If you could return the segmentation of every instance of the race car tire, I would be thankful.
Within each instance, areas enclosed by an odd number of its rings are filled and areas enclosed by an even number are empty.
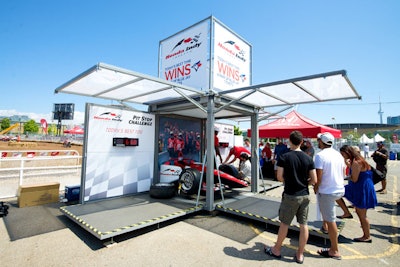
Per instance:
[[[237,169],[232,165],[224,164],[223,164],[219,166],[219,170],[233,176],[237,178],[239,177],[239,173]]]
[[[196,169],[188,168],[189,169],[184,169],[179,176],[180,190],[185,194],[191,195],[192,194],[196,194],[198,191],[201,176],[200,172]]]
[[[156,183],[158,184],[151,185],[150,188],[149,194],[151,198],[165,199],[174,197],[176,192],[176,187],[174,183]]]

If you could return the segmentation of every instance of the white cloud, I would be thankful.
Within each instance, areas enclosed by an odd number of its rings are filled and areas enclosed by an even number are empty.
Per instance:
[[[51,112],[46,114],[42,114],[30,112],[20,112],[16,110],[0,110],[0,116],[3,116],[8,117],[16,115],[16,116],[20,116],[24,115],[34,120],[34,121],[39,123],[41,119],[45,119],[48,123],[49,124],[55,123],[55,124],[59,121],[51,119],[53,118],[53,113]],[[76,111],[74,113],[74,120],[63,120],[62,123],[64,125],[83,125],[85,116],[84,112]]]

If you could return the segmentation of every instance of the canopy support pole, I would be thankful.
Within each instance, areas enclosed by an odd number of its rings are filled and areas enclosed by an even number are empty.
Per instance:
[[[260,175],[259,161],[258,144],[259,135],[258,130],[258,110],[252,115],[251,116],[251,129],[256,129],[251,131],[251,184],[251,192],[255,193],[258,192],[259,175]]]
[[[207,109],[206,135],[206,158],[208,159],[206,163],[207,168],[206,171],[206,200],[205,209],[208,211],[214,211],[214,161],[215,157],[214,156],[215,152],[214,137],[214,124],[215,120],[214,113],[215,104],[214,100],[215,94],[210,94],[208,98]]]

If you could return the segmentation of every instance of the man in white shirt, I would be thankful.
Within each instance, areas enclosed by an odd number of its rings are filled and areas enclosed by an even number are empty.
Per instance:
[[[328,258],[341,259],[338,246],[338,231],[336,223],[336,213],[335,204],[337,200],[343,197],[345,191],[344,186],[345,169],[346,169],[345,163],[343,158],[339,152],[332,148],[334,138],[332,134],[327,132],[318,134],[318,145],[321,150],[315,157],[315,166],[317,174],[317,182],[314,186],[314,191],[317,195],[320,210],[323,220],[323,228],[328,231],[331,247],[321,249],[317,252],[322,256]]]
[[[370,149],[368,145],[369,144],[365,144],[363,148],[364,156],[365,159],[369,158],[369,149]]]
[[[244,180],[250,184],[251,182],[251,163],[250,163],[248,154],[244,152],[243,151],[240,155],[239,172],[239,177]]]

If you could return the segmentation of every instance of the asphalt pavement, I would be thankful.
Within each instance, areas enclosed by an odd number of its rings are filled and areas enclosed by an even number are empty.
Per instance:
[[[74,223],[61,217],[63,227],[32,236],[11,241],[4,218],[0,218],[0,266],[7,266],[231,266],[292,266],[297,264],[292,260],[298,243],[298,232],[290,231],[282,250],[282,259],[278,260],[270,257],[263,252],[264,245],[272,246],[276,239],[278,229],[274,226],[269,226],[250,220],[222,213],[212,214],[202,212],[197,214],[166,223],[158,227],[154,227],[116,237],[114,243],[108,246]],[[342,257],[341,261],[321,257],[316,252],[319,248],[328,246],[323,239],[310,236],[306,249],[304,266],[354,266],[358,264],[365,266],[399,266],[400,259],[399,246],[400,237],[399,224],[399,208],[396,204],[399,200],[399,191],[400,161],[389,161],[388,194],[378,194],[378,207],[367,212],[371,225],[372,243],[355,243],[351,240],[362,235],[359,221],[354,211],[352,210],[354,218],[346,220],[346,224],[339,237],[339,246]],[[267,195],[279,197],[282,191],[282,187],[267,191]],[[380,184],[376,184],[376,189],[380,189]],[[20,219],[29,221],[29,217]],[[311,201],[315,201],[314,195]]]

